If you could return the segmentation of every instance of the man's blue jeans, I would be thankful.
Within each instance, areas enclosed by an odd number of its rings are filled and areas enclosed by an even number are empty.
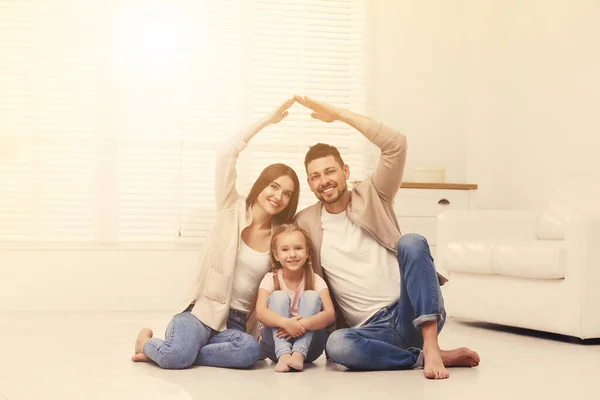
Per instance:
[[[161,367],[167,369],[181,369],[196,365],[212,366],[228,368],[251,368],[260,356],[260,346],[257,340],[245,332],[246,315],[239,311],[231,309],[229,314],[226,331],[216,332],[204,324],[190,312],[187,310],[174,316],[166,329],[165,340],[154,338],[148,340],[144,345],[143,352]]]
[[[428,244],[425,238],[416,234],[406,234],[397,242],[397,255],[400,268],[401,294],[397,302],[380,310],[358,328],[340,329],[331,334],[326,345],[327,356],[333,361],[352,369],[369,370],[403,369],[423,367],[422,349],[423,342],[420,325],[428,321],[437,321],[438,333],[442,330],[446,316],[443,300],[435,268]]]
[[[305,362],[310,363],[317,359],[322,353],[325,347],[326,336],[325,330],[313,331],[306,331],[304,335],[289,342],[282,338],[276,337],[276,332],[278,328],[272,328],[263,326],[261,347],[268,358],[276,362],[281,355],[294,352],[300,352],[305,358]],[[316,291],[308,290],[302,293],[299,300],[298,309],[298,314],[304,318],[307,318],[320,312],[322,307],[320,296]],[[290,306],[291,300],[287,292],[281,291],[275,291],[269,296],[268,305],[269,309],[282,316],[288,318],[290,317]]]

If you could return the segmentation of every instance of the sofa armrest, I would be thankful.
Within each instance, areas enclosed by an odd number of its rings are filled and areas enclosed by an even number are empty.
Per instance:
[[[442,246],[451,241],[475,241],[479,242],[492,241],[524,241],[535,240],[536,215],[530,211],[516,210],[448,210],[438,215],[438,246]]]
[[[600,337],[600,314],[597,309],[600,302],[600,212],[586,212],[569,218],[566,225],[565,240],[567,252],[565,279],[571,285],[572,298],[565,301],[573,301],[574,310],[581,310],[581,324],[582,338]]]

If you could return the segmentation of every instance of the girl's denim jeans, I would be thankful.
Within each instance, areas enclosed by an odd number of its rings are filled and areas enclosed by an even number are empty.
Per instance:
[[[262,332],[262,339],[261,346],[267,357],[276,362],[281,355],[294,352],[300,352],[305,358],[305,362],[312,362],[318,358],[322,353],[325,347],[326,337],[325,330],[313,331],[307,331],[301,337],[288,341],[275,335],[278,328],[270,328],[263,325]],[[298,314],[304,318],[307,318],[320,312],[322,307],[320,296],[316,291],[308,290],[302,293],[299,300],[298,309]],[[275,291],[269,296],[268,303],[268,308],[281,316],[288,318],[290,317],[290,305],[291,301],[289,295],[283,291]]]

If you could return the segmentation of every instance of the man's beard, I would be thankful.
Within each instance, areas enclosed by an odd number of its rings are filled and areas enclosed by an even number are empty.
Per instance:
[[[340,200],[343,195],[347,190],[347,186],[346,186],[342,189],[341,190],[338,186],[334,186],[334,189],[338,187],[338,195],[327,200],[321,192],[322,191],[318,191],[317,198],[322,202],[328,204],[333,204]]]

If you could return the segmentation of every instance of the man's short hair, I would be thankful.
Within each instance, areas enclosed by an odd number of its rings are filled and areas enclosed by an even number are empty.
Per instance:
[[[305,168],[306,170],[309,163],[314,160],[330,156],[333,156],[337,163],[342,167],[345,165],[343,160],[337,148],[334,146],[322,143],[317,143],[309,148],[308,152],[306,154],[304,162]]]

